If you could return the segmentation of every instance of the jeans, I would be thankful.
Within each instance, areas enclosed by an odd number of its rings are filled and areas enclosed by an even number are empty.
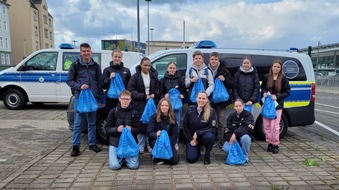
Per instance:
[[[113,170],[117,170],[121,168],[122,166],[123,159],[118,157],[117,154],[117,150],[118,148],[114,146],[110,145],[109,146],[109,168]],[[133,169],[137,169],[139,166],[139,160],[138,156],[133,157],[125,158],[126,163],[128,168]]]
[[[280,122],[282,113],[282,109],[278,109],[280,110],[276,110],[276,119],[268,119],[263,117],[263,124],[265,132],[266,140],[267,143],[274,145],[276,145],[276,146],[280,144],[279,136],[280,134]]]
[[[72,136],[72,145],[80,147],[81,141],[81,136],[83,119],[87,119],[88,127],[88,144],[91,145],[96,145],[96,112],[80,113],[77,110],[78,99],[76,98],[74,98],[74,126]]]
[[[179,110],[174,110],[174,114],[178,125],[178,138],[176,142],[177,142],[178,144],[180,135],[181,123],[181,118],[182,110],[181,109]]]
[[[211,132],[206,132],[201,138],[197,137],[198,145],[196,146],[192,146],[189,141],[187,141],[186,146],[186,158],[187,162],[192,163],[196,162],[198,159],[200,155],[200,146],[204,146],[205,148],[205,153],[204,158],[210,159],[210,153],[213,147],[215,139],[215,135]]]
[[[240,145],[241,147],[243,152],[247,159],[248,161],[248,155],[250,148],[251,143],[251,139],[249,135],[243,135],[240,139]],[[230,143],[227,141],[226,141],[223,146],[223,152],[224,150],[227,154],[228,152],[230,147]]]
[[[149,150],[150,148],[148,140],[148,136],[147,138],[146,134],[139,133],[137,136],[139,150],[142,151],[146,150],[145,149],[145,144]]]

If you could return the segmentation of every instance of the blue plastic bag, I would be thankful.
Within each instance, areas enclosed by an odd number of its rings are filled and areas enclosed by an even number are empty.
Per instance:
[[[229,98],[229,94],[226,89],[222,81],[218,78],[215,79],[213,94],[212,95],[212,100],[214,103],[218,103],[227,101]]]
[[[170,142],[170,140],[168,134],[166,130],[162,130],[159,137],[157,138],[154,146],[152,150],[152,156],[155,158],[169,160],[173,155],[172,148]]]
[[[111,81],[110,86],[108,90],[107,95],[110,98],[115,98],[115,99],[119,98],[120,94],[124,89],[125,91],[125,87],[121,77],[119,73],[115,73],[115,77],[111,79]]]
[[[156,113],[156,108],[153,98],[149,98],[147,101],[147,102],[142,115],[140,121],[144,124],[148,124],[149,122],[149,120],[152,115]]]
[[[137,144],[132,134],[128,128],[123,128],[122,133],[119,140],[119,144],[117,150],[117,154],[119,158],[125,158],[134,157],[138,155],[139,153],[139,149]]]
[[[198,95],[201,91],[205,91],[202,81],[202,80],[200,77],[194,84],[192,89],[191,92],[190,96],[190,100],[192,103],[196,103],[196,99]]]
[[[229,151],[226,160],[226,164],[231,165],[242,165],[246,163],[247,161],[247,159],[242,150],[238,142],[236,141],[234,141],[234,143],[230,145]]]
[[[180,91],[176,90],[178,89],[172,88],[168,91],[170,102],[171,100],[173,110],[181,110],[183,106],[182,101],[180,97]]]
[[[77,104],[77,111],[81,113],[92,112],[93,112],[97,111],[98,107],[98,104],[90,88],[83,90],[81,90]]]
[[[245,110],[249,112],[252,113],[252,106],[254,105],[246,105],[245,103],[244,107],[244,111]]]
[[[271,95],[268,94],[267,97],[266,97],[263,105],[261,115],[262,113],[262,117],[270,119],[275,119],[276,117],[276,113],[275,104],[271,96]]]

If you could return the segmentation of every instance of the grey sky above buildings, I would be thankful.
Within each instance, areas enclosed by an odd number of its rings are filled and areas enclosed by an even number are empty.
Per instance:
[[[154,28],[153,32],[153,40],[160,40],[183,41],[183,21],[185,21],[185,41],[196,41],[207,39],[215,41],[219,47],[234,48],[256,48],[275,49],[304,48],[310,45],[317,46],[319,40],[322,44],[338,43],[339,39],[339,1],[334,0],[236,0],[152,0],[149,5],[150,27]],[[71,41],[76,40],[78,44],[84,42],[90,43],[94,49],[100,49],[100,40],[106,39],[125,39],[137,41],[137,0],[65,0],[61,1],[47,0],[49,10],[54,18],[55,45],[65,42],[74,43]],[[146,0],[140,0],[140,27],[141,41],[145,42],[147,38],[147,4]]]

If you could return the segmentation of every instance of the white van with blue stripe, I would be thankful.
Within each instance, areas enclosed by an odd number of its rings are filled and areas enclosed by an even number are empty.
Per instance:
[[[249,56],[252,60],[253,64],[257,69],[258,74],[261,82],[266,73],[268,73],[272,63],[276,59],[282,60],[283,64],[283,71],[289,80],[291,91],[290,96],[285,99],[284,107],[280,127],[280,136],[281,138],[287,133],[288,127],[310,125],[314,123],[315,119],[314,107],[315,101],[314,97],[315,93],[315,79],[314,72],[311,60],[308,55],[295,52],[283,51],[255,50],[229,49],[221,49],[215,48],[211,49],[201,48],[197,48],[193,49],[176,49],[160,51],[150,55],[149,57],[152,63],[152,65],[158,72],[159,78],[163,77],[166,71],[167,62],[174,61],[177,65],[177,69],[181,76],[185,76],[186,69],[190,67],[193,63],[192,53],[197,50],[203,53],[205,62],[207,65],[209,58],[209,54],[214,51],[220,53],[220,60],[227,63],[227,66],[233,77],[241,64],[244,57]],[[257,137],[264,138],[264,134],[262,126],[261,107],[258,101],[254,109],[253,114],[256,121],[255,131]],[[131,73],[135,73],[135,65],[131,69]],[[230,112],[232,109],[228,109]]]
[[[45,49],[34,52],[14,67],[8,68],[0,72],[0,100],[2,100],[6,108],[13,110],[21,109],[29,102],[34,104],[51,103],[68,103],[71,96],[71,91],[66,82],[69,67],[72,62],[74,62],[79,56],[80,49]],[[93,59],[100,65],[102,70],[108,66],[111,60],[111,51],[107,50],[93,51]],[[134,52],[123,52],[123,57],[122,61],[125,63],[133,64],[141,60],[143,54]]]

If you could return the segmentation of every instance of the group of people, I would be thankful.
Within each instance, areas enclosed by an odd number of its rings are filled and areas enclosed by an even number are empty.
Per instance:
[[[166,164],[174,165],[179,162],[178,145],[180,131],[182,127],[185,138],[186,162],[195,163],[201,155],[201,148],[204,148],[203,164],[211,164],[210,154],[215,142],[221,150],[228,152],[230,147],[235,141],[239,143],[247,160],[254,131],[253,105],[258,102],[260,87],[262,96],[266,98],[268,93],[272,94],[272,99],[277,102],[276,113],[276,119],[270,119],[262,118],[268,145],[267,150],[275,154],[279,152],[279,126],[285,97],[289,96],[290,91],[289,82],[282,72],[282,62],[278,60],[273,61],[271,68],[264,78],[261,87],[256,69],[252,64],[250,57],[245,57],[233,78],[226,67],[226,62],[220,62],[219,52],[212,52],[209,57],[209,63],[205,64],[202,52],[196,50],[193,54],[193,65],[187,69],[184,80],[177,72],[175,62],[169,62],[167,66],[167,72],[159,82],[157,71],[152,67],[150,59],[145,57],[140,61],[140,65],[136,67],[136,73],[132,76],[128,68],[124,67],[122,60],[123,53],[119,50],[112,50],[112,60],[109,67],[105,68],[102,75],[100,69],[91,58],[91,49],[88,43],[80,44],[80,58],[70,66],[67,83],[74,91],[74,106],[76,110],[77,99],[81,90],[90,88],[100,105],[103,90],[109,89],[111,80],[119,73],[125,87],[117,99],[106,97],[106,113],[107,117],[106,128],[109,145],[109,168],[119,170],[124,163],[130,168],[134,169],[139,167],[139,156],[122,159],[117,156],[117,150],[121,133],[123,128],[128,128],[136,139],[140,154],[146,151],[151,152],[154,145],[162,130],[166,130],[169,135],[173,156],[167,160],[153,158],[154,163],[162,162]],[[78,113],[75,109],[74,128],[72,138],[72,148],[71,157],[80,155],[81,124],[84,117],[88,122],[88,137],[89,149],[99,153],[100,149],[96,144],[95,135],[95,113]],[[211,99],[214,89],[214,81],[219,78],[231,97],[227,101],[215,103]],[[182,109],[173,110],[169,90],[174,88],[179,91],[181,101],[189,104],[181,126]],[[146,103],[151,97],[157,105],[156,113],[150,117],[148,124],[140,123],[140,118],[143,113]],[[201,79],[204,89],[192,99],[191,94],[195,83]],[[226,107],[234,103],[234,111],[226,116]]]

